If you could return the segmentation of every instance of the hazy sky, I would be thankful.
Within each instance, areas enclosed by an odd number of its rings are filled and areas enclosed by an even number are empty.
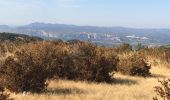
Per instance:
[[[110,26],[121,26],[130,27],[153,28],[170,28],[170,0],[0,0],[0,24],[17,25],[22,25],[34,22],[42,22],[57,23],[70,24],[81,25],[85,25]]]

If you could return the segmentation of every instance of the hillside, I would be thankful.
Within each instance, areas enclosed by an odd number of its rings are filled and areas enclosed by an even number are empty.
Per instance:
[[[37,41],[42,40],[42,39],[38,37],[34,37],[26,35],[21,34],[7,33],[0,33],[0,41],[3,42],[7,41],[11,42],[20,41],[26,42]]]
[[[2,90],[0,90],[0,98],[2,93],[4,96],[6,92],[10,94],[10,98],[17,100],[83,100],[152,100],[153,97],[156,97],[160,98],[154,87],[160,85],[158,80],[165,80],[170,79],[170,48],[166,47],[155,47],[151,48],[145,47],[137,47],[134,51],[131,45],[127,44],[123,44],[116,47],[110,47],[98,46],[94,44],[76,40],[78,41],[41,41],[30,43],[15,43],[11,45],[11,43],[2,45],[2,50],[0,58],[0,87],[2,87]],[[3,88],[6,88],[3,94]],[[1,100],[6,100],[4,99],[0,99]]]
[[[135,45],[133,44],[141,43],[147,45],[158,45],[169,44],[170,42],[169,37],[170,39],[170,29],[139,29],[135,28],[117,27],[107,27],[87,26],[81,26],[62,24],[40,23],[33,23],[31,24],[23,26],[13,27],[12,27],[1,25],[0,28],[0,32],[7,32],[18,33],[22,33],[27,35],[36,36],[46,39],[57,39],[68,40],[77,39],[85,41],[90,41],[94,43],[96,43],[100,45],[110,46],[117,45],[123,43],[129,43]]]

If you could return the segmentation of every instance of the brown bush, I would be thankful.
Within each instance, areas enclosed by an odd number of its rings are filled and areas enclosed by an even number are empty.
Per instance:
[[[78,42],[79,43],[74,43],[69,45],[70,47],[70,52],[64,62],[64,69],[63,67],[62,72],[58,73],[60,74],[59,76],[67,79],[76,80],[83,80],[101,82],[107,82],[111,81],[111,77],[110,73],[115,70],[117,61],[115,54],[108,50],[103,48],[99,48],[96,46],[92,44],[88,43]]]
[[[159,81],[161,84],[161,86],[157,86],[155,87],[155,91],[159,97],[160,97],[164,100],[170,100],[170,79],[161,81],[159,79]],[[158,100],[158,98],[156,97],[154,97],[153,100]]]
[[[53,44],[55,43],[45,42],[39,42],[34,44],[32,43],[27,45],[23,45],[20,49],[20,50],[15,53],[13,57],[8,57],[5,61],[1,68],[3,72],[3,76],[5,80],[5,83],[4,83],[7,88],[8,89],[13,92],[21,92],[25,91],[34,92],[40,92],[45,89],[47,85],[46,80],[52,78],[57,71],[59,70],[62,65],[63,58],[66,53],[66,51],[64,48],[63,44],[57,45]]]
[[[152,64],[156,66],[158,65],[162,65],[170,68],[170,49],[169,48],[161,47],[155,47],[153,48],[146,48],[140,51],[140,54],[141,52],[143,56],[144,54],[144,56],[150,58],[147,60],[149,60],[154,63]]]
[[[111,76],[112,78],[111,72],[115,70],[116,69],[117,59],[115,55],[110,48],[100,48],[90,43],[81,42],[73,43],[69,43],[67,44],[61,41],[56,41],[54,42],[40,42],[25,44],[18,46],[17,50],[14,54],[13,56],[9,56],[4,62],[5,63],[1,63],[1,70],[0,70],[2,74],[4,82],[3,83],[6,87],[8,89],[13,92],[21,92],[25,91],[32,92],[40,92],[46,89],[47,85],[46,80],[53,78],[55,73],[55,76],[63,79],[82,80],[101,82],[107,82],[111,81]]]
[[[0,83],[0,100],[13,100],[9,98],[10,95],[6,93],[4,93],[4,88]]]
[[[150,76],[150,72],[149,69],[150,71],[150,66],[148,66],[145,60],[142,55],[141,55],[137,53],[132,53],[128,54],[125,54],[120,56],[118,65],[117,66],[117,70],[122,73],[125,74],[131,75],[134,76],[144,76],[142,77]]]

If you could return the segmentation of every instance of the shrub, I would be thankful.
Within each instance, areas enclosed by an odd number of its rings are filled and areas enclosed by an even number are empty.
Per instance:
[[[4,56],[4,55],[6,51],[4,46],[3,43],[0,43],[0,56]]]
[[[59,70],[62,65],[63,58],[66,52],[64,49],[64,46],[61,44],[55,45],[54,43],[46,42],[40,42],[33,44],[33,43],[26,45],[22,45],[24,46],[20,47],[20,50],[15,53],[13,57],[8,57],[5,61],[3,65],[1,67],[5,81],[4,83],[7,88],[8,89],[13,92],[21,92],[25,91],[34,92],[40,92],[46,89],[47,85],[46,80],[52,78],[57,71]]]
[[[10,95],[6,93],[4,93],[4,89],[2,85],[0,83],[0,100],[13,100],[9,98]]]
[[[150,71],[148,70],[150,70],[150,66],[148,66],[145,60],[142,55],[136,53],[132,53],[130,54],[125,54],[120,56],[118,65],[117,66],[117,71],[121,72],[121,73],[130,75],[135,76],[141,76],[145,77],[150,75]]]
[[[15,52],[17,48],[17,45],[11,42],[7,42],[9,43],[6,42],[5,43],[1,43],[0,46],[0,56],[4,57],[5,56],[11,54]]]
[[[103,48],[98,48],[98,47],[94,45],[89,43],[78,42],[76,43],[72,43],[74,44],[70,45],[70,52],[64,62],[64,67],[60,73],[59,77],[63,77],[67,79],[76,80],[82,80],[100,82],[107,82],[111,81],[111,77],[110,73],[115,70],[117,61],[116,56],[108,50]]]
[[[159,81],[161,84],[161,86],[157,86],[155,87],[155,91],[159,97],[160,97],[164,100],[170,100],[170,79],[167,80]],[[158,100],[158,98],[156,97],[154,97],[153,100]]]
[[[139,51],[145,48],[141,43],[139,43],[135,46],[135,50],[138,51]]]
[[[133,51],[133,50],[131,45],[127,43],[124,43],[116,47],[116,51],[119,53],[129,53],[127,52]]]
[[[148,61],[152,62],[150,63],[157,61],[155,62],[160,61],[156,64],[166,66],[166,67],[170,67],[170,50],[169,50],[167,46],[167,48],[163,47],[155,47],[153,48],[146,48],[140,51],[140,53],[142,53],[145,57],[149,58]]]

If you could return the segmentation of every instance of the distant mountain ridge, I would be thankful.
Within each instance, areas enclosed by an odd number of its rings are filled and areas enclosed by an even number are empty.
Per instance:
[[[60,24],[40,23],[34,23],[27,25],[23,26],[15,27],[12,28],[8,26],[0,26],[0,31],[3,32],[11,32],[25,34],[33,36],[37,36],[46,39],[60,39],[67,40],[78,39],[86,41],[91,41],[98,44],[105,45],[113,45],[122,43],[127,42],[125,43],[136,44],[140,42],[140,43],[148,45],[155,45],[170,44],[170,29],[140,29],[121,27],[107,27],[87,26],[80,26],[72,25]]]

